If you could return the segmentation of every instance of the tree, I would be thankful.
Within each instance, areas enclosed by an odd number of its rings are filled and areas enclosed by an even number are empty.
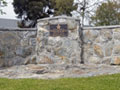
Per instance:
[[[99,6],[95,12],[95,15],[91,17],[91,20],[93,24],[97,26],[102,25],[115,25],[120,24],[120,3],[117,3],[119,2],[112,0],[114,1],[108,1],[103,3]]]
[[[95,1],[91,0],[76,0],[76,4],[78,5],[77,11],[76,9],[77,13],[80,15],[81,23],[82,28],[85,24],[84,22],[86,18],[87,21],[89,21],[91,16],[92,16],[94,11],[95,11],[96,7],[102,3],[100,2],[104,2],[100,0],[93,0]]]
[[[67,1],[61,0],[14,0],[13,4],[15,13],[19,16],[17,17],[21,19],[21,24],[23,24],[19,26],[21,26],[34,27],[36,24],[38,19],[48,17],[51,15],[59,15],[63,14],[70,15],[70,13],[73,9],[73,1],[75,0],[65,0]],[[27,26],[27,22],[29,22],[28,24]]]
[[[50,4],[50,1],[48,0],[14,0],[13,4],[15,13],[19,16],[16,16],[21,19],[21,24],[26,24],[26,25],[23,25],[29,27],[34,27],[37,21],[37,19],[41,18],[48,17],[51,12],[50,11],[50,6],[49,8]],[[26,23],[28,21],[30,21],[28,22],[33,21],[27,25],[27,24]]]
[[[7,5],[7,2],[4,0],[0,0],[0,9],[0,14],[4,14],[6,13],[2,11],[4,10],[1,9],[1,7],[3,7]]]
[[[74,4],[73,6],[74,2],[74,0],[50,0],[52,1],[52,5],[54,10],[54,14],[55,16],[60,15],[64,15],[71,16],[72,15],[71,12],[72,11],[76,9],[77,8]]]
[[[81,26],[79,34],[81,42],[80,41],[81,45],[81,52],[83,53],[80,54],[81,60],[81,64],[84,64],[84,56],[83,58],[84,52],[84,44],[83,37],[84,39],[83,34],[83,32],[84,22],[86,18],[88,22],[88,20],[92,14],[96,6],[100,4],[100,1],[99,0],[95,1],[97,0],[92,1],[94,0],[76,0],[76,3],[75,3],[78,7],[76,11],[77,11],[76,15],[78,13],[80,17],[81,21],[80,24],[81,22]]]

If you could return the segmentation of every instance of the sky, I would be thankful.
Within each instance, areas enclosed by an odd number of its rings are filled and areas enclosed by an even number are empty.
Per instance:
[[[14,13],[14,9],[12,4],[13,0],[6,0],[8,4],[6,7],[3,7],[3,10],[6,14],[3,15],[0,15],[0,18],[6,18],[6,19],[17,19],[16,16],[18,16]],[[103,0],[88,0],[91,4],[97,1],[103,1]],[[85,24],[88,24],[88,20],[85,20]],[[77,14],[75,13],[74,15],[75,15],[75,18]],[[82,1],[80,0],[80,1]],[[105,1],[105,0],[104,0]]]
[[[13,5],[12,4],[13,0],[6,0],[8,4],[7,6],[3,8],[3,11],[7,14],[1,15],[0,14],[0,18],[5,18],[12,19],[16,19],[16,15],[17,16],[14,12]],[[92,1],[92,2],[97,0],[90,0],[88,1]],[[100,0],[100,1],[101,1],[102,0]]]
[[[2,15],[0,15],[0,19],[1,18],[14,19],[16,19],[16,15],[17,16],[14,12],[14,10],[12,4],[13,0],[6,0],[8,4],[7,6],[2,8],[3,10],[6,14]]]

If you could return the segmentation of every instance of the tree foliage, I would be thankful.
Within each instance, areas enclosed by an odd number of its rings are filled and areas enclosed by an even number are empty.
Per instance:
[[[104,3],[103,3],[99,6],[95,12],[95,15],[92,17],[91,18],[93,24],[97,26],[102,25],[115,25],[120,24],[120,3],[119,3],[115,1],[109,1]]]
[[[71,16],[72,15],[71,12],[72,11],[76,9],[77,7],[73,5],[74,1],[75,0],[50,0],[52,1],[52,5],[54,10],[54,15],[64,15]]]
[[[21,19],[21,23],[24,24],[25,24],[25,21],[27,21],[31,20],[33,22],[29,24],[29,27],[31,27],[35,26],[37,19],[41,18],[48,17],[50,13],[50,9],[46,10],[46,9],[51,7],[49,7],[50,5],[49,0],[14,0],[13,4],[15,13],[19,16],[17,17]]]
[[[21,23],[23,26],[34,27],[36,24],[38,19],[48,17],[51,15],[61,15],[63,14],[70,15],[70,12],[74,9],[73,5],[73,1],[75,0],[65,0],[67,1],[61,0],[14,0],[13,4],[15,13],[19,16],[17,17],[21,19]],[[31,23],[28,23],[28,25],[23,25],[26,24],[26,22],[29,22],[27,21],[31,21]]]

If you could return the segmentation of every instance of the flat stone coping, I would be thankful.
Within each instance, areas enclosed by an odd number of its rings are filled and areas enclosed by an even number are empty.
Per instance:
[[[80,21],[80,19],[72,17],[66,16],[56,16],[54,17],[50,17],[37,20],[39,22],[47,20],[51,20],[60,19],[69,19],[72,20],[70,19]]]
[[[10,28],[0,27],[0,31],[37,31],[37,28]]]
[[[120,28],[120,25],[113,25],[109,26],[103,26],[91,27],[83,27],[84,30],[96,30],[107,29],[111,29]]]

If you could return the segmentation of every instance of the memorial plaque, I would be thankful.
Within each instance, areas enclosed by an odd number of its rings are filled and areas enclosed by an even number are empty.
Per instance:
[[[68,35],[68,28],[67,24],[52,24],[54,25],[50,25],[50,36],[57,37],[55,36],[67,37]]]

